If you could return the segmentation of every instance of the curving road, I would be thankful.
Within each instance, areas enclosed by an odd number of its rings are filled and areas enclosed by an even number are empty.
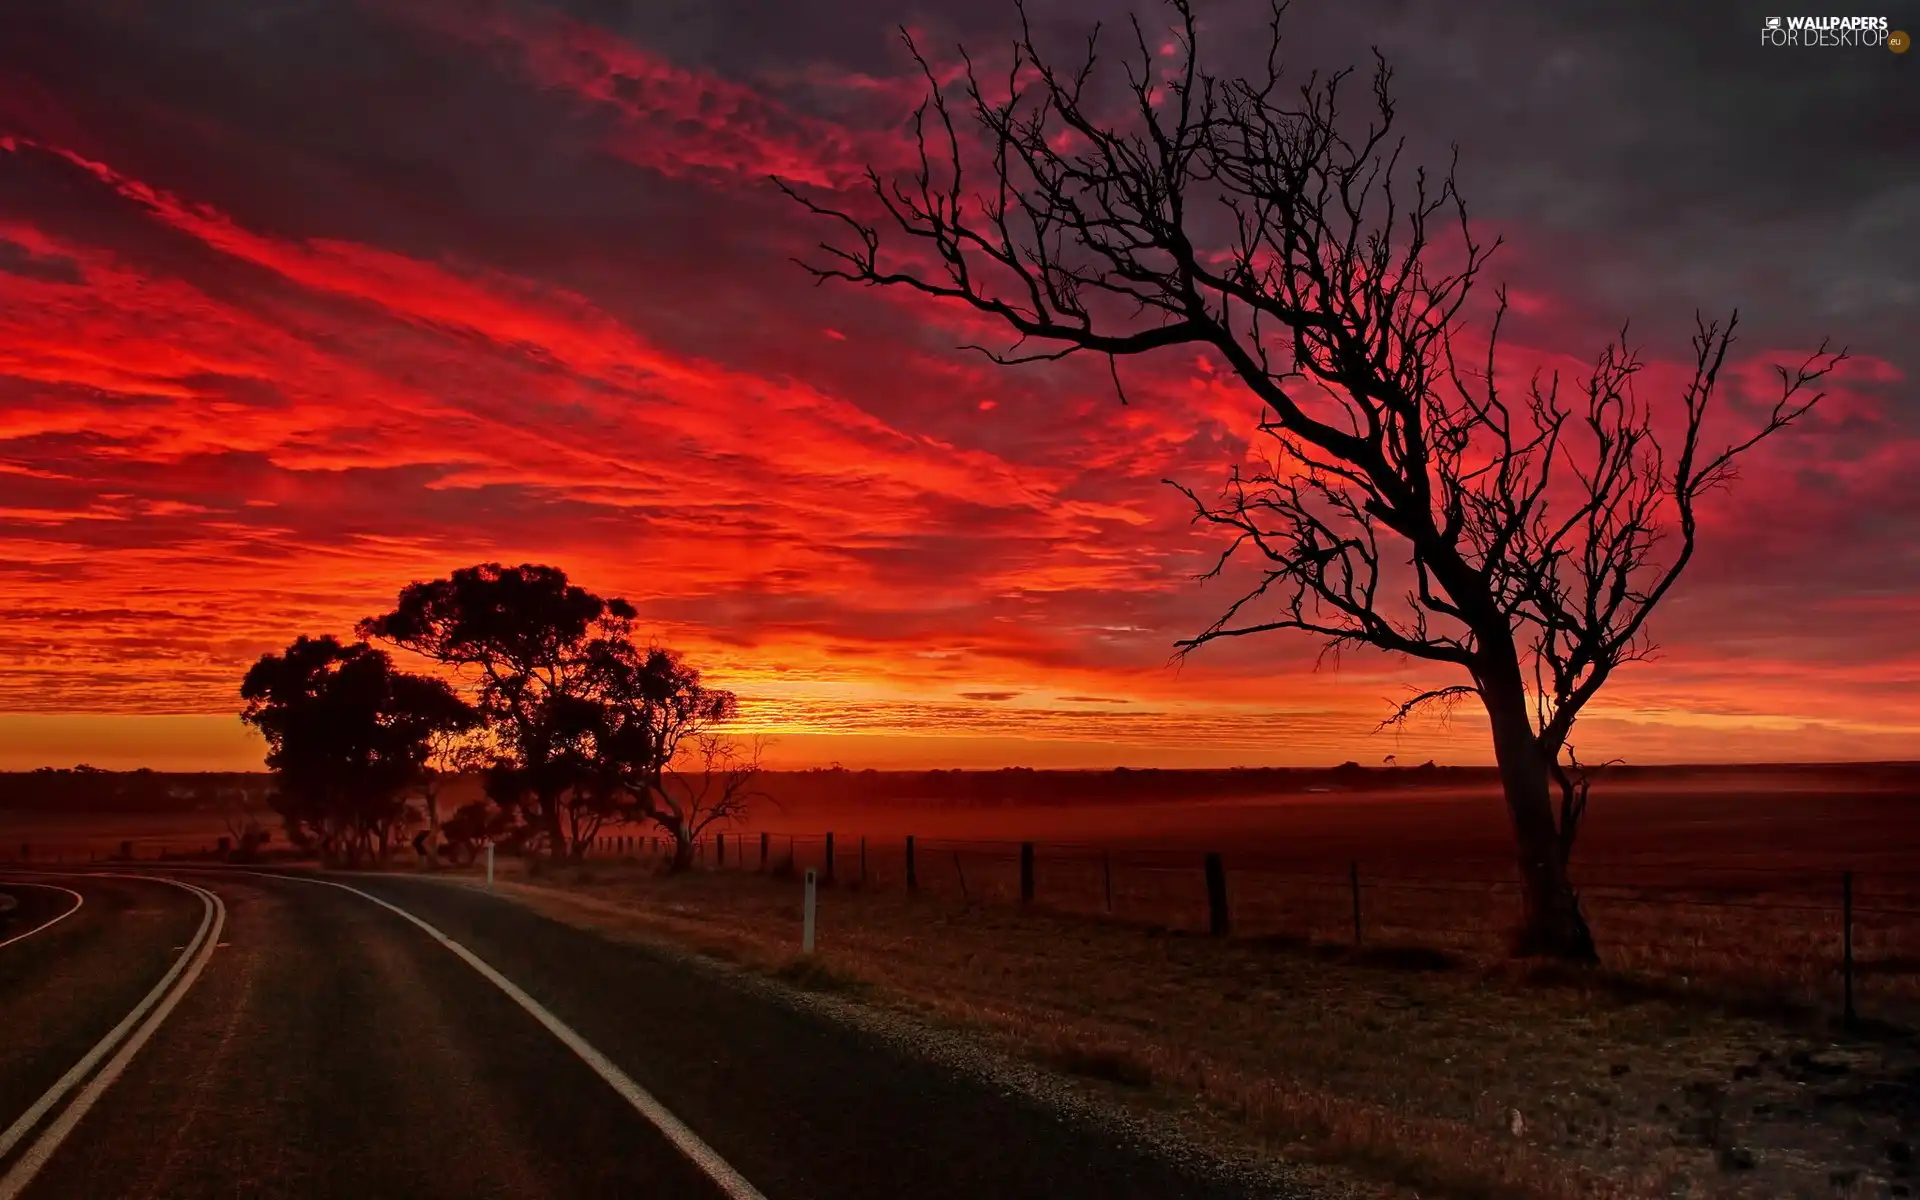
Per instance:
[[[474,889],[403,878],[316,879],[207,873],[179,876],[213,896],[159,882],[91,876],[33,877],[81,893],[86,903],[43,931],[0,948],[0,1127],[18,1119],[176,966],[187,963],[146,1016],[163,1018],[108,1086],[96,1086],[110,1058],[0,1158],[0,1200],[252,1197],[668,1197],[797,1200],[1017,1197],[1242,1197],[1242,1185],[1206,1177],[978,1081],[903,1056],[861,1033],[639,949],[559,924]],[[0,886],[22,905],[0,930],[0,942],[72,902],[6,874]],[[218,942],[193,943],[219,906]],[[78,1120],[65,1110],[84,1089],[94,1096]]]

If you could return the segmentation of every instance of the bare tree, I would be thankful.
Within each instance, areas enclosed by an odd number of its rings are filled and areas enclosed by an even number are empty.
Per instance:
[[[262,847],[271,840],[271,834],[251,804],[248,790],[243,787],[219,788],[217,794],[223,824],[239,861],[251,861]]]
[[[645,814],[673,837],[675,845],[674,870],[684,870],[690,864],[692,848],[700,836],[714,823],[735,821],[745,816],[752,802],[768,799],[756,786],[766,739],[756,737],[746,744],[707,729],[691,733],[679,748],[672,765],[662,772],[658,785],[643,799]]]
[[[1711,442],[1704,429],[1737,321],[1696,321],[1692,372],[1673,412],[1656,415],[1633,391],[1642,363],[1621,334],[1570,396],[1556,376],[1509,390],[1494,369],[1506,293],[1498,291],[1477,340],[1469,298],[1492,250],[1471,229],[1453,177],[1403,170],[1388,68],[1376,53],[1371,113],[1361,128],[1340,111],[1345,71],[1285,85],[1279,65],[1283,4],[1274,9],[1265,69],[1254,78],[1217,76],[1203,67],[1190,4],[1174,0],[1176,53],[1158,65],[1136,20],[1121,87],[1103,90],[1096,29],[1077,65],[1057,69],[1036,49],[1024,12],[1009,74],[990,91],[968,58],[958,86],[976,131],[957,121],[935,72],[908,37],[930,92],[914,118],[919,166],[897,180],[870,171],[871,216],[828,206],[777,180],[786,193],[847,233],[807,267],[819,278],[904,288],[964,303],[999,320],[1017,340],[989,358],[1008,364],[1104,355],[1118,390],[1117,359],[1176,346],[1209,352],[1261,406],[1257,457],[1210,500],[1182,487],[1200,520],[1229,534],[1213,576],[1238,555],[1254,559],[1259,579],[1210,626],[1177,644],[1183,654],[1213,640],[1288,629],[1320,637],[1329,651],[1361,646],[1456,669],[1463,678],[1416,692],[1387,718],[1397,724],[1425,706],[1476,698],[1486,711],[1518,854],[1525,908],[1514,951],[1592,961],[1594,945],[1566,870],[1592,781],[1569,739],[1577,716],[1618,668],[1653,652],[1645,622],[1694,556],[1701,498],[1730,479],[1739,456],[1801,416],[1821,397],[1811,387],[1845,357],[1822,346],[1795,370],[1780,369],[1780,393],[1745,433]]]
[[[764,736],[745,742],[701,729],[686,738],[673,764],[660,773],[660,784],[650,797],[649,818],[674,836],[674,866],[683,870],[682,846],[688,851],[713,822],[734,822],[746,815],[750,804],[767,798],[758,787],[761,755],[767,750]]]

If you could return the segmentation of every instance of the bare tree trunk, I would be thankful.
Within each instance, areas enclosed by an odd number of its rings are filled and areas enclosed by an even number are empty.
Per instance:
[[[674,852],[670,867],[671,871],[678,873],[692,869],[694,858],[694,845],[693,832],[690,824],[683,820],[676,820],[671,829],[674,839]]]
[[[566,860],[570,853],[570,847],[563,828],[559,794],[541,796],[541,814],[548,839],[548,858],[557,863]]]
[[[1481,691],[1491,722],[1496,757],[1515,838],[1522,889],[1521,923],[1515,933],[1513,953],[1521,957],[1547,957],[1582,963],[1596,963],[1599,957],[1568,872],[1568,861],[1556,823],[1551,782],[1551,765],[1538,745],[1516,667],[1509,682],[1490,685],[1483,679]]]
[[[569,802],[567,812],[567,822],[569,829],[569,860],[578,863],[586,858],[592,835],[584,830],[581,815],[581,797],[576,790]]]
[[[430,867],[437,869],[441,865],[439,856],[440,834],[440,825],[437,804],[437,787],[430,787],[425,790],[424,797],[428,820],[427,856]]]

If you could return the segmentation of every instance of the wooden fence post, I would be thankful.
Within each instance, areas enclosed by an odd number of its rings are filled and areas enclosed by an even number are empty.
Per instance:
[[[970,901],[959,854],[957,849],[952,852],[953,861],[956,873],[962,893],[963,901]]]
[[[825,859],[823,879],[830,884],[835,878],[835,857],[834,834],[830,831],[825,834]]]
[[[770,837],[764,831],[760,836],[760,869],[764,871],[768,867]]]
[[[1207,852],[1204,861],[1209,910],[1209,928],[1212,936],[1225,936],[1230,928],[1225,871],[1222,856],[1217,852]]]
[[[725,867],[725,833],[717,833],[715,837],[716,853],[716,867]]]
[[[1034,844],[1030,842],[1022,842],[1020,846],[1019,862],[1020,874],[1020,899],[1023,904],[1029,904],[1033,901],[1035,888],[1034,873]]]
[[[905,843],[905,865],[906,885],[909,891],[917,891],[917,880],[915,856],[915,839],[913,835],[907,835]]]
[[[1843,1025],[1850,1031],[1855,1028],[1856,1018],[1854,990],[1853,921],[1853,873],[1850,869],[1843,872],[1843,911],[1842,916],[1843,948]]]
[[[1361,899],[1357,860],[1350,863],[1350,882],[1353,928],[1353,944],[1357,947],[1362,943],[1362,918]]]

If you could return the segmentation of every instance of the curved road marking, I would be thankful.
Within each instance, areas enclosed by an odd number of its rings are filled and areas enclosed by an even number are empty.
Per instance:
[[[203,919],[193,938],[166,974],[135,1008],[0,1136],[0,1157],[9,1152],[59,1100],[126,1036],[143,1015],[153,1008],[151,1015],[59,1116],[0,1178],[0,1200],[16,1200],[90,1108],[121,1073],[195,982],[210,957],[224,923],[225,905],[215,893],[185,882],[156,876],[114,874],[105,877],[167,883],[198,895],[203,901]]]
[[[432,925],[399,906],[363,890],[328,880],[280,874],[257,873],[269,878],[292,879],[332,887],[355,894],[404,918],[448,949],[538,1021],[665,1136],[732,1200],[766,1200],[765,1196],[653,1096],[569,1026],[490,965]],[[0,1200],[13,1200],[1,1184]]]
[[[6,880],[7,886],[25,886],[65,892],[74,898],[75,903],[68,909],[32,929],[0,941],[0,949],[50,928],[79,910],[84,903],[84,897],[79,893],[67,888],[51,885],[12,880]]]

